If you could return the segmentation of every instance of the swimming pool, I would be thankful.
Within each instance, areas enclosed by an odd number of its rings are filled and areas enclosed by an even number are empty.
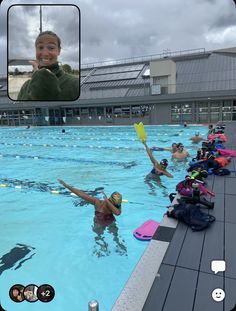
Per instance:
[[[148,243],[136,240],[131,233],[147,219],[161,220],[169,203],[168,193],[174,192],[176,183],[186,175],[186,163],[169,164],[169,170],[174,176],[173,180],[162,176],[163,187],[150,188],[144,181],[146,175],[152,168],[151,163],[142,145],[138,140],[134,128],[127,126],[123,127],[66,127],[66,133],[62,133],[60,128],[55,127],[29,128],[0,128],[0,156],[1,170],[0,179],[1,209],[0,225],[1,229],[0,276],[0,302],[6,310],[42,311],[87,310],[88,301],[95,299],[99,301],[100,309],[106,311],[110,310]],[[92,206],[69,194],[56,182],[58,177],[72,185],[100,197],[103,189],[108,195],[114,191],[119,191],[128,202],[122,204],[122,213],[117,219],[117,229],[111,233],[106,231],[100,236],[92,230],[94,210]],[[208,130],[202,126],[192,126],[185,128],[178,126],[146,126],[149,146],[169,147],[172,142],[183,142],[190,154],[195,155],[197,146],[192,146],[189,139],[197,129],[203,136]],[[47,283],[55,288],[55,298],[49,303],[36,302],[30,303],[26,301],[15,303],[10,300],[8,292],[12,284],[34,284],[38,286]],[[153,153],[158,161],[163,158],[170,159],[171,154],[165,151]]]

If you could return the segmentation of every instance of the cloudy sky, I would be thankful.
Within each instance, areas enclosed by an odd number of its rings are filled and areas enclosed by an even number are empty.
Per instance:
[[[114,0],[74,0],[69,2],[79,6],[81,14],[81,64],[117,59],[137,57],[157,54],[169,51],[179,51],[202,48],[210,50],[236,46],[236,7],[233,0]],[[78,19],[75,11],[63,10],[58,11],[45,9],[44,16],[44,25],[58,33],[62,40],[63,52],[60,59],[65,63],[76,63],[75,55],[76,41],[78,34]],[[9,45],[13,54],[20,56],[26,55],[33,56],[32,43],[39,27],[36,9],[32,8],[31,12],[22,8],[16,13],[15,7],[10,15],[12,31],[9,31],[11,41]],[[3,0],[0,9],[0,74],[6,73],[7,45],[7,37],[6,33],[7,25],[7,9],[13,4],[29,3],[56,4],[69,3],[62,0],[53,1],[37,0]],[[28,29],[27,34],[23,29]]]

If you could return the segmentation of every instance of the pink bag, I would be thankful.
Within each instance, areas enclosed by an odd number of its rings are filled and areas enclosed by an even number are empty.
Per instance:
[[[186,179],[180,182],[176,185],[176,191],[178,191],[178,193],[184,196],[191,197],[193,192],[192,185],[194,183],[196,183],[196,181],[195,179],[187,178]],[[207,195],[205,194],[209,193],[208,189],[207,189],[201,184],[199,184],[199,187],[200,195]]]

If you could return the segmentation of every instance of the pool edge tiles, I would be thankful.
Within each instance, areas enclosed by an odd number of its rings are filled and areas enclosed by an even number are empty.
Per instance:
[[[178,223],[178,221],[172,218],[168,218],[165,214],[160,224],[153,237],[133,271],[121,293],[112,308],[112,311],[142,311],[144,305],[149,294],[151,288],[156,277],[159,277],[158,272],[170,243]],[[174,205],[177,201],[177,195],[171,204]]]
[[[122,292],[112,309],[112,311],[137,311],[141,310],[144,304],[149,293],[151,287],[158,271],[157,266],[160,266],[164,257],[166,251],[168,247],[169,243],[155,240],[151,240],[143,255],[139,261],[129,279]]]

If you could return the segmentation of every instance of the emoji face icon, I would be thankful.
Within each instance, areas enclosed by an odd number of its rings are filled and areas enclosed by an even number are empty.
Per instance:
[[[212,297],[214,301],[218,302],[223,301],[225,297],[225,293],[223,289],[219,288],[217,288],[213,290],[212,293]]]

